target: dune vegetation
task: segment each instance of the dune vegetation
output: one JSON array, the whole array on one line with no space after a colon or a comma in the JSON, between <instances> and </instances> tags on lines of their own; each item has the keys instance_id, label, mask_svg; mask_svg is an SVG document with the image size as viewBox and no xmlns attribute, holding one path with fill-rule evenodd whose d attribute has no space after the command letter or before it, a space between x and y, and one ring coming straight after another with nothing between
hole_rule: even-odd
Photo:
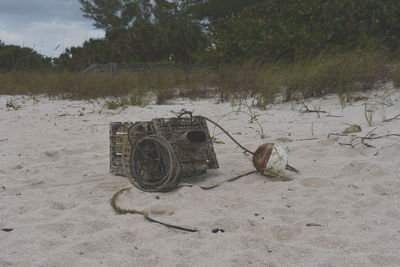
<instances>
[{"instance_id":1,"label":"dune vegetation","mask_svg":"<svg viewBox=\"0 0 400 267\"><path fill-rule=\"evenodd\" d=\"M86 41L81 47L70 47L57 58L49 58L38 54L31 49L7 45L0 42L0 94L14 95L23 94L76 99L109 98L109 108L130 105L146 105L150 98L161 104L177 96L192 98L218 96L223 102L234 96L239 97L253 95L256 105L263 107L275 101L277 95L286 101L310 97L318 97L328 93L337 93L343 103L350 100L353 91L377 87L381 82L393 81L395 86L400 85L400 8L396 1L387 0L327 1L296 1L260 0L217 1L183 0L171 2L163 0L155 1L115 1L111 2L80 0L85 16L93 20L95 27L106 30L106 38ZM95 63L103 64L111 62L126 64L148 63L157 64L172 64L171 68L122 69L117 71L100 72L82 71Z\"/></svg>"}]
</instances>

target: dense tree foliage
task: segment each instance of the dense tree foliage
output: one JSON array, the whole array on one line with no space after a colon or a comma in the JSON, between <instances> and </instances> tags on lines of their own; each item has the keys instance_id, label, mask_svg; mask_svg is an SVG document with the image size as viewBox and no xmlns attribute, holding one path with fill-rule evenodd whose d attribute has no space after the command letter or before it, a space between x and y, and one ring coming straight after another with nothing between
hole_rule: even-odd
<instances>
[{"instance_id":1,"label":"dense tree foliage","mask_svg":"<svg viewBox=\"0 0 400 267\"><path fill-rule=\"evenodd\" d=\"M192 14L201 20L206 24L214 24L220 19L231 19L233 18L244 9L247 7L253 6L264 1L265 0L186 0L186 4L188 12Z\"/></svg>"},{"instance_id":2,"label":"dense tree foliage","mask_svg":"<svg viewBox=\"0 0 400 267\"><path fill-rule=\"evenodd\" d=\"M54 66L60 69L79 71L94 63L140 63L157 62L180 63L224 63L256 60L262 62L272 61L277 59L291 61L298 58L314 57L323 52L348 51L374 43L400 55L400 0L180 0L79 0L84 16L92 20L94 26L107 32L104 39L86 41L81 47L70 47L58 58L54 60ZM28 67L39 64L48 65L49 60L34 53L30 49L6 46L0 43L1 54L0 63L2 68Z\"/></svg>"},{"instance_id":3,"label":"dense tree foliage","mask_svg":"<svg viewBox=\"0 0 400 267\"><path fill-rule=\"evenodd\" d=\"M82 70L88 66L95 63L99 64L103 64L111 62L114 62L114 58L112 56L110 46L105 39L91 39L85 42L81 47L75 47L67 48L64 53L54 60L54 66L58 69L73 71L78 71Z\"/></svg>"},{"instance_id":4,"label":"dense tree foliage","mask_svg":"<svg viewBox=\"0 0 400 267\"><path fill-rule=\"evenodd\" d=\"M104 43L109 47L111 61L120 62L232 62L251 60L268 61L279 59L290 60L301 57L311 57L327 51L347 50L379 42L382 46L395 51L400 48L400 5L398 0L271 0L177 0L173 1L161 0L80 0L85 16L93 20L96 27L106 30L106 39Z\"/></svg>"},{"instance_id":5,"label":"dense tree foliage","mask_svg":"<svg viewBox=\"0 0 400 267\"><path fill-rule=\"evenodd\" d=\"M96 0L80 0L85 16L94 20L94 26L106 30L106 43L110 46L112 57L116 62L154 62L161 61L187 63L192 61L192 54L205 49L207 45L207 40L200 23L192 16L187 11L187 6L185 1L150 0L114 0L110 1Z\"/></svg>"},{"instance_id":6,"label":"dense tree foliage","mask_svg":"<svg viewBox=\"0 0 400 267\"><path fill-rule=\"evenodd\" d=\"M0 70L7 71L5 70L27 69L25 70L33 69L37 69L44 70L52 68L51 58L45 57L35 52L33 49L24 47L24 48L18 46L12 45L6 45L0 41Z\"/></svg>"},{"instance_id":7,"label":"dense tree foliage","mask_svg":"<svg viewBox=\"0 0 400 267\"><path fill-rule=\"evenodd\" d=\"M393 50L398 50L400 46L400 5L398 0L327 0L323 1L311 0L267 0L245 9L232 19L220 19L212 25L212 42L215 48L213 51L214 57L222 61L253 59L269 60L280 59L287 59L291 60L297 57L314 56L324 51L353 49L374 42L380 42L384 46Z\"/></svg>"}]
</instances>

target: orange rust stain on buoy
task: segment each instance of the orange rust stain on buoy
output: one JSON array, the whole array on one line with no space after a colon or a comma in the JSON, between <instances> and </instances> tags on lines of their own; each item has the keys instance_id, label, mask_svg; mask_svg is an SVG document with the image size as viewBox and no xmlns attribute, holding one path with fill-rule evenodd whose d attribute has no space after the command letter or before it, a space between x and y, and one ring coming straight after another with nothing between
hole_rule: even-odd
<instances>
[{"instance_id":1,"label":"orange rust stain on buoy","mask_svg":"<svg viewBox=\"0 0 400 267\"><path fill-rule=\"evenodd\" d=\"M261 173L264 173L264 171L266 168L266 166L271 155L274 145L273 143L266 143L262 145L258 147L258 148L255 152L253 158L253 164L256 169Z\"/></svg>"},{"instance_id":2,"label":"orange rust stain on buoy","mask_svg":"<svg viewBox=\"0 0 400 267\"><path fill-rule=\"evenodd\" d=\"M262 145L258 148L254 154L253 159L253 163L258 172L264 174L268 173L268 170L272 169L279 172L283 171L287 167L288 161L288 157L287 153L280 145L273 143L267 143Z\"/></svg>"}]
</instances>

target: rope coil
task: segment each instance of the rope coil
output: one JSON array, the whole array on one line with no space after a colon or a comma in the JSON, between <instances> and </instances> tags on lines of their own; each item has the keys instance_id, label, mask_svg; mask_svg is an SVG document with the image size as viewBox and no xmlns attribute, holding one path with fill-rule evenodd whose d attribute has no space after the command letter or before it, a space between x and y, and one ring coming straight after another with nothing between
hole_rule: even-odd
<instances>
[{"instance_id":1,"label":"rope coil","mask_svg":"<svg viewBox=\"0 0 400 267\"><path fill-rule=\"evenodd\" d=\"M175 188L180 181L179 177L180 169L180 164L173 149L167 140L159 135L154 134L143 137L136 141L131 152L130 159L130 166L128 171L133 179L132 180L135 186L144 191L150 192L163 191Z\"/></svg>"}]
</instances>

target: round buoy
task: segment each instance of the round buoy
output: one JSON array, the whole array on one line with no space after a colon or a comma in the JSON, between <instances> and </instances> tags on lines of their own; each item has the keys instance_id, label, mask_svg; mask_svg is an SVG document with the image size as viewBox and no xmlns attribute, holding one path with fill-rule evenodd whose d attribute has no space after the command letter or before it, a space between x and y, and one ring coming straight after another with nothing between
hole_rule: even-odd
<instances>
[{"instance_id":1,"label":"round buoy","mask_svg":"<svg viewBox=\"0 0 400 267\"><path fill-rule=\"evenodd\" d=\"M253 163L258 172L264 174L270 169L277 171L283 171L287 167L288 163L288 157L287 153L280 145L272 143L266 143L258 147L258 148L254 154L253 159Z\"/></svg>"}]
</instances>

